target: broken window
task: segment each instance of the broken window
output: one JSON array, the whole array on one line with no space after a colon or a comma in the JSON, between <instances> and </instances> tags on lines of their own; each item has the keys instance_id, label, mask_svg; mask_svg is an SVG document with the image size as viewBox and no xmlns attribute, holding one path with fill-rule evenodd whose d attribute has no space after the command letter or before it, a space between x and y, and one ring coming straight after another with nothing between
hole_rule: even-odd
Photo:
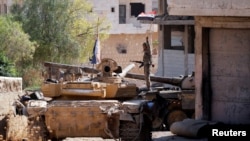
<instances>
[{"instance_id":1,"label":"broken window","mask_svg":"<svg viewBox=\"0 0 250 141\"><path fill-rule=\"evenodd\" d=\"M140 13L145 12L145 5L141 3L130 3L131 9L131 16L137 17Z\"/></svg>"}]
</instances>

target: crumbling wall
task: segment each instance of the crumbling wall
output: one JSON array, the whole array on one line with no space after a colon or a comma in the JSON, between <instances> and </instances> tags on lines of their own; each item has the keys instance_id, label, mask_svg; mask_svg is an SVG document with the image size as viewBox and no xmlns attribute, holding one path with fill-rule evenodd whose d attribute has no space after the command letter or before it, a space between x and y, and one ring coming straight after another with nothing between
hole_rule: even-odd
<instances>
[{"instance_id":1,"label":"crumbling wall","mask_svg":"<svg viewBox=\"0 0 250 141\"><path fill-rule=\"evenodd\" d=\"M0 113L0 139L5 136L6 119L6 115L12 112L12 113L15 112L14 103L15 99L17 99L19 94L23 93L22 92L22 78L12 77L4 77L0 76Z\"/></svg>"},{"instance_id":2,"label":"crumbling wall","mask_svg":"<svg viewBox=\"0 0 250 141\"><path fill-rule=\"evenodd\" d=\"M22 93L22 78L14 77L0 77L0 110L0 115L3 115L9 113L10 110L12 110L14 100L19 97L17 95Z\"/></svg>"}]
</instances>

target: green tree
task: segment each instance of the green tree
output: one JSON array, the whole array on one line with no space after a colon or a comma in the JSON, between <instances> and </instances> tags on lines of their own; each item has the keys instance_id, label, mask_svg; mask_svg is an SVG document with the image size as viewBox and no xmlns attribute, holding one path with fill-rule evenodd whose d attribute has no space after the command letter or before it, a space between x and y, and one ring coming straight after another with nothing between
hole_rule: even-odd
<instances>
[{"instance_id":1,"label":"green tree","mask_svg":"<svg viewBox=\"0 0 250 141\"><path fill-rule=\"evenodd\" d=\"M13 64L11 64L11 63L5 55L2 54L4 53L0 53L0 76L15 76L16 74L15 70L13 66Z\"/></svg>"},{"instance_id":2,"label":"green tree","mask_svg":"<svg viewBox=\"0 0 250 141\"><path fill-rule=\"evenodd\" d=\"M35 44L34 42L30 42L29 37L22 29L21 25L17 22L13 21L11 16L10 16L4 15L6 16L0 16L0 50L2 65L2 70L5 70L6 73L6 69L11 73L8 73L12 76L20 76L22 75L22 71L28 66L26 65L30 65L32 61L35 48Z\"/></svg>"},{"instance_id":3,"label":"green tree","mask_svg":"<svg viewBox=\"0 0 250 141\"><path fill-rule=\"evenodd\" d=\"M38 62L49 61L67 63L77 63L86 61L94 43L94 38L96 31L96 27L102 24L105 19L98 20L97 16L92 12L92 6L84 0L38 0L40 1L32 0L25 0L23 7L19 7L18 5L14 5L11 11L14 15L15 19L22 22L24 31L30 35L32 41L36 41L38 43L38 47L36 48L34 58L35 62ZM108 29L107 27L102 29Z\"/></svg>"}]
</instances>

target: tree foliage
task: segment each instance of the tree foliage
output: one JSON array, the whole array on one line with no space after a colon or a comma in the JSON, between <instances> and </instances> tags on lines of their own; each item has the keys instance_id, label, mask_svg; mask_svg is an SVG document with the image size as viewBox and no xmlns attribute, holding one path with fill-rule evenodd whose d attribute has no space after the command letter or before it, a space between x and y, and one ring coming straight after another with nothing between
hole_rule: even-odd
<instances>
[{"instance_id":1,"label":"tree foliage","mask_svg":"<svg viewBox=\"0 0 250 141\"><path fill-rule=\"evenodd\" d=\"M18 22L14 22L10 16L4 15L6 16L0 16L0 50L2 65L2 70L9 71L11 76L16 75L20 75L22 74L22 70L26 67L26 64L30 64L32 60L33 55L35 48L35 42L30 42L28 34L24 33L21 26ZM16 68L16 71L14 71L14 68Z\"/></svg>"},{"instance_id":2,"label":"tree foliage","mask_svg":"<svg viewBox=\"0 0 250 141\"><path fill-rule=\"evenodd\" d=\"M32 41L36 41L38 43L38 47L36 48L34 58L35 62L51 61L56 62L68 63L77 62L81 62L86 61L88 55L92 49L94 42L94 35L96 31L96 26L100 24L104 20L96 20L98 19L92 11L92 6L84 0L25 0L25 4L21 7L18 5L14 5L11 11L15 15L15 19L23 23L23 27L24 31L30 35Z\"/></svg>"},{"instance_id":3,"label":"tree foliage","mask_svg":"<svg viewBox=\"0 0 250 141\"><path fill-rule=\"evenodd\" d=\"M0 53L0 76L15 76L16 74L13 64L11 64L11 63L5 55L2 54L4 53Z\"/></svg>"}]
</instances>

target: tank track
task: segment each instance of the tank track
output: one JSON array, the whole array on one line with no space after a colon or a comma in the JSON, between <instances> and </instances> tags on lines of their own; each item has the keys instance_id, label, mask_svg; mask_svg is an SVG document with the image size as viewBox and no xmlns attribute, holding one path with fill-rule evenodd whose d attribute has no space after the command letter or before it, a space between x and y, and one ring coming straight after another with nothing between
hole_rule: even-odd
<instances>
[{"instance_id":1,"label":"tank track","mask_svg":"<svg viewBox=\"0 0 250 141\"><path fill-rule=\"evenodd\" d=\"M130 121L121 121L120 124L120 135L121 141L152 141L152 132L151 134L152 128L151 123L147 118L145 119L144 117L144 122L141 126L141 127L134 122Z\"/></svg>"}]
</instances>

